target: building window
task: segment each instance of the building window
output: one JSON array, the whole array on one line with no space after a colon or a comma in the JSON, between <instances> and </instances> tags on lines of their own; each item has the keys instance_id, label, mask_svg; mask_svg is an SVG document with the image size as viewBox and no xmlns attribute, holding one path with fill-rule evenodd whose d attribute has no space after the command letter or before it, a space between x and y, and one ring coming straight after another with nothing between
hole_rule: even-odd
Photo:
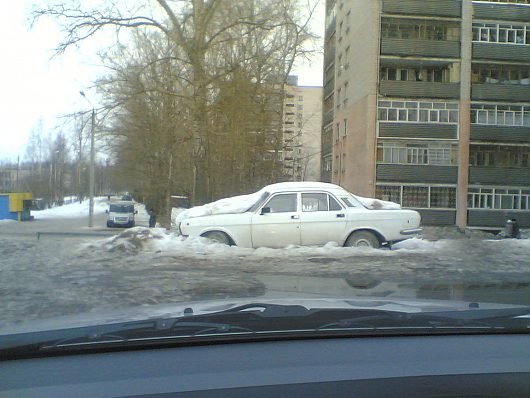
<instances>
[{"instance_id":1,"label":"building window","mask_svg":"<svg viewBox=\"0 0 530 398\"><path fill-rule=\"evenodd\" d=\"M494 188L492 187L470 187L468 191L468 208L475 209L487 209L510 210L530 210L530 190L524 190L499 187Z\"/></svg>"},{"instance_id":2,"label":"building window","mask_svg":"<svg viewBox=\"0 0 530 398\"><path fill-rule=\"evenodd\" d=\"M432 67L428 68L427 67L419 68L407 68L385 67L380 68L380 81L411 81L434 82L439 82L446 83L451 82L451 75L449 67L440 67L436 68Z\"/></svg>"},{"instance_id":3,"label":"building window","mask_svg":"<svg viewBox=\"0 0 530 398\"><path fill-rule=\"evenodd\" d=\"M456 189L447 187L430 187L430 208L456 208Z\"/></svg>"},{"instance_id":4,"label":"building window","mask_svg":"<svg viewBox=\"0 0 530 398\"><path fill-rule=\"evenodd\" d=\"M377 185L376 188L376 198L387 201L390 201L396 203L401 204L401 186L385 186Z\"/></svg>"},{"instance_id":5,"label":"building window","mask_svg":"<svg viewBox=\"0 0 530 398\"><path fill-rule=\"evenodd\" d=\"M429 204L429 187L409 186L404 186L402 196L402 204L404 207L423 208L428 208Z\"/></svg>"},{"instance_id":6,"label":"building window","mask_svg":"<svg viewBox=\"0 0 530 398\"><path fill-rule=\"evenodd\" d=\"M472 71L472 83L499 84L522 85L530 85L530 66L522 66L486 64L474 64Z\"/></svg>"},{"instance_id":7,"label":"building window","mask_svg":"<svg viewBox=\"0 0 530 398\"><path fill-rule=\"evenodd\" d=\"M384 100L378 102L378 121L406 122L415 123L440 123L457 124L459 118L458 103L440 102L428 102L389 100Z\"/></svg>"},{"instance_id":8,"label":"building window","mask_svg":"<svg viewBox=\"0 0 530 398\"><path fill-rule=\"evenodd\" d=\"M329 156L325 156L323 160L323 168L325 172L331 172L332 170L332 158L330 154Z\"/></svg>"},{"instance_id":9,"label":"building window","mask_svg":"<svg viewBox=\"0 0 530 398\"><path fill-rule=\"evenodd\" d=\"M442 23L437 21L404 20L387 18L383 18L381 24L381 34L383 38L414 39L440 41L458 41L460 36L460 28L455 24Z\"/></svg>"},{"instance_id":10,"label":"building window","mask_svg":"<svg viewBox=\"0 0 530 398\"><path fill-rule=\"evenodd\" d=\"M528 45L530 44L530 25L518 24L502 24L482 22L474 22L472 27L473 33L473 41L478 42L498 43L503 44Z\"/></svg>"},{"instance_id":11,"label":"building window","mask_svg":"<svg viewBox=\"0 0 530 398\"><path fill-rule=\"evenodd\" d=\"M476 104L471 104L471 124L496 125L519 126L530 126L530 106L508 105Z\"/></svg>"},{"instance_id":12,"label":"building window","mask_svg":"<svg viewBox=\"0 0 530 398\"><path fill-rule=\"evenodd\" d=\"M438 165L456 165L458 153L457 147L449 144L430 143L426 144L405 144L401 142L384 142L378 146L377 159L379 163L400 164Z\"/></svg>"},{"instance_id":13,"label":"building window","mask_svg":"<svg viewBox=\"0 0 530 398\"><path fill-rule=\"evenodd\" d=\"M456 187L432 186L402 185L376 185L376 198L401 204L403 207L418 208L452 209L456 208Z\"/></svg>"}]
</instances>

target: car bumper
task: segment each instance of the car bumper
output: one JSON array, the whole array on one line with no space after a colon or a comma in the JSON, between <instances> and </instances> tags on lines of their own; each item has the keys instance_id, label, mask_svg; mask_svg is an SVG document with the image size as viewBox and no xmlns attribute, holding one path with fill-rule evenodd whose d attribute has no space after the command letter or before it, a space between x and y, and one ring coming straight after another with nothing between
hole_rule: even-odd
<instances>
[{"instance_id":1,"label":"car bumper","mask_svg":"<svg viewBox=\"0 0 530 398\"><path fill-rule=\"evenodd\" d=\"M409 229L405 229L400 231L400 234L403 235L409 236L411 235L415 235L419 234L423 232L423 228L411 228Z\"/></svg>"}]
</instances>

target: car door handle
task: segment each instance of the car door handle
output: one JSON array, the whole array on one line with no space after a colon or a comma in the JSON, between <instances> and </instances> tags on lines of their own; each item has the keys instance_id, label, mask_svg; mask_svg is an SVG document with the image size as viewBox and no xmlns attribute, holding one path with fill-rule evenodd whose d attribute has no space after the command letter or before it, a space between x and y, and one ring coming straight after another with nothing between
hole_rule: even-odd
<instances>
[{"instance_id":1,"label":"car door handle","mask_svg":"<svg viewBox=\"0 0 530 398\"><path fill-rule=\"evenodd\" d=\"M299 215L293 215L292 214L291 219L299 219L300 218Z\"/></svg>"},{"instance_id":2,"label":"car door handle","mask_svg":"<svg viewBox=\"0 0 530 398\"><path fill-rule=\"evenodd\" d=\"M339 218L345 218L345 214L341 213L340 213L336 215L338 219Z\"/></svg>"}]
</instances>

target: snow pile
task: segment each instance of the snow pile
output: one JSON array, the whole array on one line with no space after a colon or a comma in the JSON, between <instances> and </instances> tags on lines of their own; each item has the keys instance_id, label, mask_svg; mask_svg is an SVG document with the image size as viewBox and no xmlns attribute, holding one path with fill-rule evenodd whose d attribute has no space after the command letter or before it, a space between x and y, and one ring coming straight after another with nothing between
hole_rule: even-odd
<instances>
[{"instance_id":1,"label":"snow pile","mask_svg":"<svg viewBox=\"0 0 530 398\"><path fill-rule=\"evenodd\" d=\"M0 225L2 224L6 224L16 222L16 220L8 219L4 219L0 220Z\"/></svg>"},{"instance_id":2,"label":"snow pile","mask_svg":"<svg viewBox=\"0 0 530 398\"><path fill-rule=\"evenodd\" d=\"M265 190L265 188L262 190L252 194L236 196L228 198L226 198L200 206L193 207L180 212L175 218L176 223L180 222L185 219L217 214L225 214L242 213L246 211L257 202Z\"/></svg>"},{"instance_id":3,"label":"snow pile","mask_svg":"<svg viewBox=\"0 0 530 398\"><path fill-rule=\"evenodd\" d=\"M359 201L362 205L369 209L374 210L400 210L401 206L398 204L393 202L380 200L379 199L369 198L358 196L350 193L353 197Z\"/></svg>"},{"instance_id":4,"label":"snow pile","mask_svg":"<svg viewBox=\"0 0 530 398\"><path fill-rule=\"evenodd\" d=\"M116 251L131 252L137 252L143 249L148 249L152 241L157 240L167 239L170 235L165 232L165 229L159 228L155 228L151 229L143 227L136 227L125 230L124 232L95 244L89 244L88 247L93 248L101 247L105 250L112 252Z\"/></svg>"},{"instance_id":5,"label":"snow pile","mask_svg":"<svg viewBox=\"0 0 530 398\"><path fill-rule=\"evenodd\" d=\"M276 249L264 247L255 249L224 245L202 237L191 237L185 238L175 233L169 232L161 228L150 229L143 227L136 227L124 231L118 235L101 241L89 244L90 249L101 249L111 252L125 252L136 254L140 252L161 252L186 257L223 259L244 258L262 259L267 258L288 258L310 256L322 257L345 258L353 256L389 256L416 252L420 253L442 251L447 250L453 241L446 240L434 242L417 238L410 239L394 245L392 250L385 249L355 248L343 247L334 242L330 242L323 246L291 246Z\"/></svg>"},{"instance_id":6,"label":"snow pile","mask_svg":"<svg viewBox=\"0 0 530 398\"><path fill-rule=\"evenodd\" d=\"M43 210L31 211L31 213L35 219L44 219L67 218L80 218L88 215L89 211L89 201L88 199L80 203L74 203ZM105 212L108 208L108 204L105 198L95 198L94 209L94 214L100 214Z\"/></svg>"}]
</instances>

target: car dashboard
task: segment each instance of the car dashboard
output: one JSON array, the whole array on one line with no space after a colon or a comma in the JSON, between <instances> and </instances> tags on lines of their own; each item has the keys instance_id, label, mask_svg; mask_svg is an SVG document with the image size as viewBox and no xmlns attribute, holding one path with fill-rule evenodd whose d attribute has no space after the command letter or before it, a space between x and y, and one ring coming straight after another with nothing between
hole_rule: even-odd
<instances>
[{"instance_id":1,"label":"car dashboard","mask_svg":"<svg viewBox=\"0 0 530 398\"><path fill-rule=\"evenodd\" d=\"M500 397L530 397L530 335L497 335L470 335L333 338L268 341L172 347L58 356L0 361L0 397L165 397L386 397Z\"/></svg>"}]
</instances>

